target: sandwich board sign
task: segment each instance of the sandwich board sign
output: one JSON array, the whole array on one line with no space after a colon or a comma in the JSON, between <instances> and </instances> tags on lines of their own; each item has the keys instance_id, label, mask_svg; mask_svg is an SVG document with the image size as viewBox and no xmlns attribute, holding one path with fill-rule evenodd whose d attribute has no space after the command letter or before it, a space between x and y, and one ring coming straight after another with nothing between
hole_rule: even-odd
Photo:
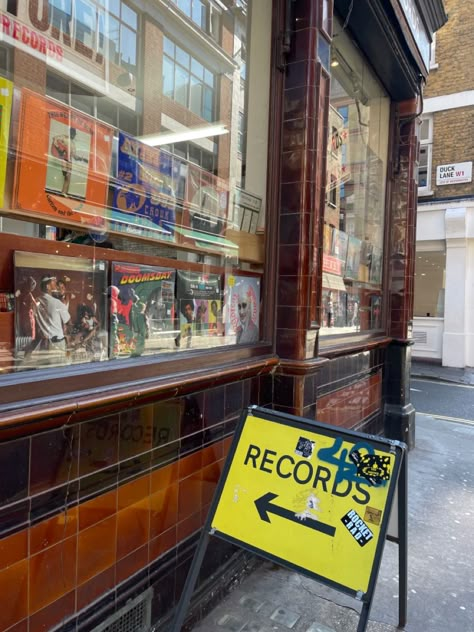
<instances>
[{"instance_id":1,"label":"sandwich board sign","mask_svg":"<svg viewBox=\"0 0 474 632\"><path fill-rule=\"evenodd\" d=\"M363 603L358 632L365 632L400 472L405 463L405 445L400 442L360 433L257 407L251 407L243 412L230 449L176 615L173 632L180 632L186 610L202 560L209 536L216 536L348 594ZM403 500L406 507L406 494L398 492L398 501ZM406 522L406 510L402 514Z\"/></svg>"}]
</instances>

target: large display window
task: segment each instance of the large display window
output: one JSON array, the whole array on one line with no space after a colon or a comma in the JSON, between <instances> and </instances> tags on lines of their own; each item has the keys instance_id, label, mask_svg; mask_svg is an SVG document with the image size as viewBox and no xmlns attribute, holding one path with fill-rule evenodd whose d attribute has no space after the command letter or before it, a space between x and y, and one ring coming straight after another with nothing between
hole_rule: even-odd
<instances>
[{"instance_id":1,"label":"large display window","mask_svg":"<svg viewBox=\"0 0 474 632\"><path fill-rule=\"evenodd\" d=\"M262 311L268 143L268 103L270 84L271 0L224 2L124 2L120 0L71 0L67 3L27 1L1 4L2 50L10 61L1 67L0 88L0 372L8 373L97 362L156 356L258 343L263 340Z\"/></svg>"},{"instance_id":2,"label":"large display window","mask_svg":"<svg viewBox=\"0 0 474 632\"><path fill-rule=\"evenodd\" d=\"M390 100L367 63L342 27L339 21L335 18L331 62L331 81L328 132L327 167L327 179L323 234L321 317L321 335L345 334L380 329L382 325L382 287L384 225Z\"/></svg>"}]
</instances>

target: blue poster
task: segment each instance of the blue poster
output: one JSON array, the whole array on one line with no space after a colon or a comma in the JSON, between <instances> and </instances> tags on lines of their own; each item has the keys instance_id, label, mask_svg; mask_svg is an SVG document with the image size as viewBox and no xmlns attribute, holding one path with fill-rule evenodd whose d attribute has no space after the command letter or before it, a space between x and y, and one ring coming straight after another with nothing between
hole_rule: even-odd
<instances>
[{"instance_id":1,"label":"blue poster","mask_svg":"<svg viewBox=\"0 0 474 632\"><path fill-rule=\"evenodd\" d=\"M173 156L157 148L151 147L120 131L119 135L118 170L110 219L110 230L155 240L175 242L174 232L176 199L173 183Z\"/></svg>"}]
</instances>

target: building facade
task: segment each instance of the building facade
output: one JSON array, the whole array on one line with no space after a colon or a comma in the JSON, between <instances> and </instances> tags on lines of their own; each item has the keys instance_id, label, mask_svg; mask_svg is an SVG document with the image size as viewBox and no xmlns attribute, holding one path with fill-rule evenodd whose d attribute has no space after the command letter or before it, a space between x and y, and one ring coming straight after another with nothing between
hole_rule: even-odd
<instances>
[{"instance_id":1,"label":"building facade","mask_svg":"<svg viewBox=\"0 0 474 632\"><path fill-rule=\"evenodd\" d=\"M354 3L347 0L27 0L20 2L0 2L0 460L0 585L6 606L0 614L0 631L92 630L109 617L142 616L157 629L165 630L181 591L241 410L252 404L414 443L414 410L409 398L410 335L413 295L417 159L421 80L428 75L430 40L447 18L441 0L374 0ZM235 548L214 542L202 570L191 616L198 618L244 561Z\"/></svg>"},{"instance_id":2,"label":"building facade","mask_svg":"<svg viewBox=\"0 0 474 632\"><path fill-rule=\"evenodd\" d=\"M470 33L474 25L472 14L465 2L447 1L446 6L450 19L436 36L432 52L431 70L424 93L424 112L420 129L421 148L417 226L415 293L413 330L415 343L413 352L416 357L440 361L446 366L461 367L474 366L474 317L472 311L474 272L472 261L474 244L473 237L474 185L472 179L474 108L474 71L469 62L472 46ZM453 59L460 62L453 65Z\"/></svg>"}]
</instances>

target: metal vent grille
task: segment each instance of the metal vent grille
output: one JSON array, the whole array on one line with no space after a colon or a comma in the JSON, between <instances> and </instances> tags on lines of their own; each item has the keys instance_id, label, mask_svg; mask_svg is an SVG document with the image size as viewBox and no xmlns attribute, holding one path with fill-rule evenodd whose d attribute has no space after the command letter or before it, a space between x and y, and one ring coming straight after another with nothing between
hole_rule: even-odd
<instances>
[{"instance_id":1,"label":"metal vent grille","mask_svg":"<svg viewBox=\"0 0 474 632\"><path fill-rule=\"evenodd\" d=\"M416 345L417 344L427 344L427 331L414 331L413 334L413 339Z\"/></svg>"},{"instance_id":2,"label":"metal vent grille","mask_svg":"<svg viewBox=\"0 0 474 632\"><path fill-rule=\"evenodd\" d=\"M123 607L98 626L94 628L93 632L149 632L151 627L151 601L153 592L151 588L129 602Z\"/></svg>"}]
</instances>

